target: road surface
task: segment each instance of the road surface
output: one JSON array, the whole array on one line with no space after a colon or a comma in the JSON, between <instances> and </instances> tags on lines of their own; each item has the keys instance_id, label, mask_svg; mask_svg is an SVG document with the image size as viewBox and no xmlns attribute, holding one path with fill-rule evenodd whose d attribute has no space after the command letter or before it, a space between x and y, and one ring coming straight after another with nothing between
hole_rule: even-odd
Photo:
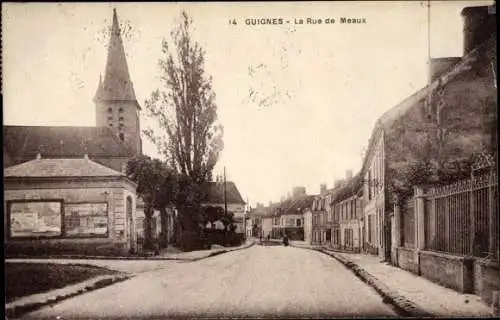
<instances>
[{"instance_id":1,"label":"road surface","mask_svg":"<svg viewBox=\"0 0 500 320\"><path fill-rule=\"evenodd\" d=\"M331 257L311 250L279 246L255 246L248 249L228 253L195 262L175 262L163 264L163 268L141 273L129 280L66 300L23 316L23 318L42 318L61 319L84 318L124 318L185 317L257 317L262 318L281 317L285 318L305 316L310 317L388 316L397 317L392 308L382 302L382 298L370 287L357 278L353 273Z\"/></svg>"}]
</instances>

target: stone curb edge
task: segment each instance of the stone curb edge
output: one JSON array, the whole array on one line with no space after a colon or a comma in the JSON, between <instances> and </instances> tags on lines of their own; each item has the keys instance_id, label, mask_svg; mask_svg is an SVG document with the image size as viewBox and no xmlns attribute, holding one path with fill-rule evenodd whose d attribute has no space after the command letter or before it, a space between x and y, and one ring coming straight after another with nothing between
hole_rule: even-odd
<instances>
[{"instance_id":1,"label":"stone curb edge","mask_svg":"<svg viewBox=\"0 0 500 320\"><path fill-rule=\"evenodd\" d=\"M120 275L115 275L107 277L96 277L95 280L88 284L89 280L81 282L81 286L67 293L55 296L51 296L43 301L30 302L20 305L9 306L7 303L5 310L5 314L8 319L18 318L27 313L41 308L84 293L92 291L109 286L113 284L127 280L134 276L130 274L122 274ZM11 305L16 303L16 301L10 303Z\"/></svg>"},{"instance_id":2,"label":"stone curb edge","mask_svg":"<svg viewBox=\"0 0 500 320\"><path fill-rule=\"evenodd\" d=\"M243 246L238 248L230 249L221 249L220 251L216 251L211 253L207 256L202 257L198 258L190 259L181 259L184 261L197 261L211 257L212 257L225 253L247 249L255 245L255 242L253 242L248 245Z\"/></svg>"},{"instance_id":3,"label":"stone curb edge","mask_svg":"<svg viewBox=\"0 0 500 320\"><path fill-rule=\"evenodd\" d=\"M397 308L403 315L407 317L430 318L436 317L436 315L426 311L413 302L391 290L382 282L355 263L338 255L331 251L321 248L313 248L312 250L318 251L336 259L355 273L358 277L371 286L383 297L383 301L391 304Z\"/></svg>"},{"instance_id":4,"label":"stone curb edge","mask_svg":"<svg viewBox=\"0 0 500 320\"><path fill-rule=\"evenodd\" d=\"M163 257L147 256L143 257L111 256L91 256L69 255L47 256L39 256L35 257L29 256L24 257L22 256L10 257L6 257L5 260L6 261L10 259L27 259L46 260L50 259L57 260L70 259L93 260L146 260L169 261L195 261L206 258L223 253L238 250L245 249L250 247L256 243L253 243L249 245L244 247L232 249L221 249L221 251L217 251L210 253L206 256L199 258L181 258Z\"/></svg>"}]
</instances>

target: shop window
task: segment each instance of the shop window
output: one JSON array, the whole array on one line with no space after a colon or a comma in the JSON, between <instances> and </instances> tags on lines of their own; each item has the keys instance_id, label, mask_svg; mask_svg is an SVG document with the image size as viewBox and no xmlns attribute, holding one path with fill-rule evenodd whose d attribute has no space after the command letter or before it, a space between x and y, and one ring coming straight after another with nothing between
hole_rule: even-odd
<instances>
[{"instance_id":1,"label":"shop window","mask_svg":"<svg viewBox=\"0 0 500 320\"><path fill-rule=\"evenodd\" d=\"M62 235L61 220L62 222L62 200L40 200L32 201L28 200L26 201L10 201L7 203L7 207L9 219L9 235L14 238L29 237L56 237Z\"/></svg>"},{"instance_id":2,"label":"shop window","mask_svg":"<svg viewBox=\"0 0 500 320\"><path fill-rule=\"evenodd\" d=\"M107 210L108 208L107 203L77 203L73 204L65 204L65 235L69 237L84 237L103 236L107 236L108 232L108 217Z\"/></svg>"}]
</instances>

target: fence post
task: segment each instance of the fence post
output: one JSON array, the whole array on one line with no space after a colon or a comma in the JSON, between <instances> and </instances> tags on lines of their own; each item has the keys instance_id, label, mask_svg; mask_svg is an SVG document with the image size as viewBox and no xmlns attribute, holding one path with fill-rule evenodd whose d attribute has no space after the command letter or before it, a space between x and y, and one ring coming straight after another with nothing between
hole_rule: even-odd
<instances>
[{"instance_id":1,"label":"fence post","mask_svg":"<svg viewBox=\"0 0 500 320\"><path fill-rule=\"evenodd\" d=\"M497 254L498 245L495 240L496 238L495 233L498 232L498 225L497 218L495 218L496 211L495 208L495 194L496 174L494 174L491 171L489 175L488 188L488 208L489 242L489 248L488 253L496 259L500 258Z\"/></svg>"},{"instance_id":2,"label":"fence post","mask_svg":"<svg viewBox=\"0 0 500 320\"><path fill-rule=\"evenodd\" d=\"M394 236L395 242L394 247L398 247L402 246L401 239L401 210L399 201L400 201L399 197L398 195L394 195L394 201L395 199L394 208Z\"/></svg>"},{"instance_id":3,"label":"fence post","mask_svg":"<svg viewBox=\"0 0 500 320\"><path fill-rule=\"evenodd\" d=\"M469 250L469 255L473 256L474 255L475 233L475 207L474 190L475 180L473 177L469 185L470 207L469 217L470 219L470 237Z\"/></svg>"},{"instance_id":4,"label":"fence post","mask_svg":"<svg viewBox=\"0 0 500 320\"><path fill-rule=\"evenodd\" d=\"M419 250L423 250L425 247L425 221L424 216L425 218L424 193L423 188L419 187L414 187L415 215L415 233L416 231L415 238L415 247Z\"/></svg>"}]
</instances>

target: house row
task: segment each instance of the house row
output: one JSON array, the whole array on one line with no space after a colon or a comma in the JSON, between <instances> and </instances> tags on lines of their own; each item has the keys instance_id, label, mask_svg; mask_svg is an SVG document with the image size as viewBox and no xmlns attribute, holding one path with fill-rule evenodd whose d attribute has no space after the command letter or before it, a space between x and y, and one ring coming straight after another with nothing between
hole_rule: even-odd
<instances>
[{"instance_id":1,"label":"house row","mask_svg":"<svg viewBox=\"0 0 500 320\"><path fill-rule=\"evenodd\" d=\"M307 243L330 246L340 250L364 252L378 256L383 260L459 291L480 294L487 302L491 302L493 291L500 289L498 235L497 181L496 173L484 179L474 176L476 165L484 166L484 159L490 159L488 166L496 170L497 157L496 16L491 7L467 7L461 13L464 23L464 48L462 57L433 58L429 62L429 81L427 85L391 108L377 120L369 140L360 171L354 176L349 172L343 180L331 189L321 188L320 194L315 196L312 205L304 214L304 232ZM452 270L461 277L451 276L446 270ZM430 184L440 184L444 187L431 187Z\"/></svg>"},{"instance_id":2,"label":"house row","mask_svg":"<svg viewBox=\"0 0 500 320\"><path fill-rule=\"evenodd\" d=\"M312 204L313 200L313 196L307 195L305 187L294 187L292 193L287 197L282 197L281 201L275 203L271 203L266 207L259 203L256 208L252 209L247 215L248 223L247 236L261 237L275 239L282 239L285 235L292 240L304 240L304 214Z\"/></svg>"}]
</instances>

